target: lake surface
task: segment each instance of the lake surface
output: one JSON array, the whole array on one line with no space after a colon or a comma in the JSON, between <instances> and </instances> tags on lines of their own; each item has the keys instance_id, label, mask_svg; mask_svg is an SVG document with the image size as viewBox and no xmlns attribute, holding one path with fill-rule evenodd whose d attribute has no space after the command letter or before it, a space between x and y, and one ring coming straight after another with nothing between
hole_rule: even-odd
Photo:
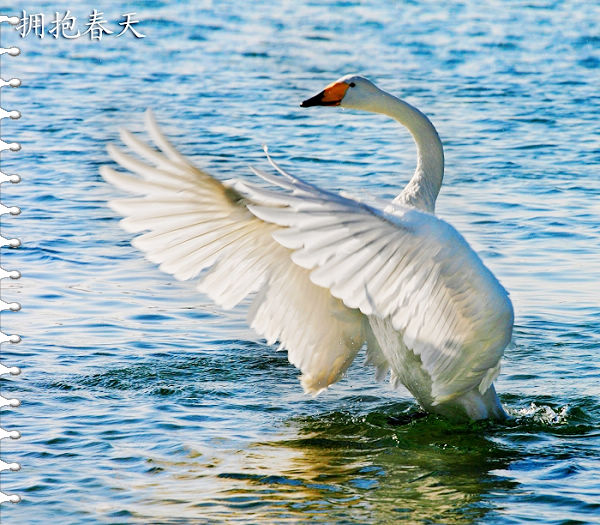
<instances>
[{"instance_id":1,"label":"lake surface","mask_svg":"<svg viewBox=\"0 0 600 525\"><path fill-rule=\"evenodd\" d=\"M2 123L3 140L21 142L22 151L2 153L2 172L21 174L23 183L2 185L3 203L23 208L21 216L2 220L3 236L21 238L22 248L2 251L2 267L23 272L20 280L1 283L3 300L21 302L23 311L2 313L2 331L23 335L22 343L2 345L3 364L21 366L21 376L2 377L2 395L22 399L20 408L2 410L2 427L21 430L22 439L2 441L2 459L22 463L22 471L2 473L2 491L21 495L22 503L1 505L3 524L368 523L600 523L600 124L600 6L590 2L448 2L253 2L132 2L126 7L112 1L70 5L81 26L93 8L101 9L114 30L123 13L135 11L144 39L111 35L99 41L25 37L3 24L2 43L22 47L20 57L2 56L2 77L21 77L21 89L2 88L2 107L23 112L20 121ZM447 169L436 212L461 232L510 292L516 313L514 343L506 351L496 389L515 421L505 426L489 424L454 425L432 415L405 426L391 426L387 418L417 408L409 393L377 382L360 355L343 380L315 399L303 394L294 366L245 326L246 307L221 312L189 282L176 282L142 257L105 203L120 194L101 180L97 168L108 161L106 143L117 141L120 125L142 132L143 111L151 106L175 145L219 178L250 177L249 164L268 169L261 147L265 142L283 167L328 189L389 198L398 193L414 171L415 149L407 132L385 117L329 108L298 108L300 102L343 74L358 72L422 109L434 122L444 143ZM48 22L59 7L46 1L29 5L27 13L44 13ZM19 14L4 1L0 13Z\"/></svg>"}]
</instances>

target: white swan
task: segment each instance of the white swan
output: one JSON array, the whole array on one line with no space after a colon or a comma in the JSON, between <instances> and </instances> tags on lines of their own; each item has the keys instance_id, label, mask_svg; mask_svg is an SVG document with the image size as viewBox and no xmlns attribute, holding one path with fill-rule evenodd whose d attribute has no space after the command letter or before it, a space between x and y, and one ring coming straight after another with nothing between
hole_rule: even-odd
<instances>
[{"instance_id":1,"label":"white swan","mask_svg":"<svg viewBox=\"0 0 600 525\"><path fill-rule=\"evenodd\" d=\"M455 228L432 215L443 176L443 148L434 126L418 109L383 91L361 76L348 75L329 85L321 93L303 102L302 106L331 105L387 114L408 128L416 142L418 158L415 174L395 201L369 204L321 189L283 171L268 157L277 173L253 172L272 187L235 179L222 183L198 168L178 152L161 133L150 111L146 116L147 129L158 150L148 146L126 130L121 133L124 143L144 160L139 160L109 145L109 151L114 160L137 177L103 166L100 173L107 181L140 197L113 201L110 206L125 217L121 225L129 232L147 231L132 242L163 270L182 280L196 277L202 270L210 268L197 287L224 308L232 308L250 294L256 293L249 314L249 324L271 344L277 341L288 351L289 361L301 370L304 391L316 394L341 378L365 342L368 362L375 366L378 380L390 371L392 383L405 385L425 410L451 417L504 419L506 415L491 384L499 373L501 356L512 335L513 308L506 292Z\"/></svg>"}]
</instances>

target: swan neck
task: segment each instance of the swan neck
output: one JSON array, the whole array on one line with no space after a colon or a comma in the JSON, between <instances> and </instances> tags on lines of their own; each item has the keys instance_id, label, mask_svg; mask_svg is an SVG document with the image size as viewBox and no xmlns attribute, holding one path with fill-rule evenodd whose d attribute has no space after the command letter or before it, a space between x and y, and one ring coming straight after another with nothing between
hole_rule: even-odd
<instances>
[{"instance_id":1,"label":"swan neck","mask_svg":"<svg viewBox=\"0 0 600 525\"><path fill-rule=\"evenodd\" d=\"M421 111L404 101L384 92L383 96L379 102L379 112L392 117L409 130L415 142L417 150L417 167L411 179L405 188L396 198L394 202L419 208L432 213L434 212L436 199L442 184L444 165L443 147L437 131L431 122Z\"/></svg>"}]
</instances>

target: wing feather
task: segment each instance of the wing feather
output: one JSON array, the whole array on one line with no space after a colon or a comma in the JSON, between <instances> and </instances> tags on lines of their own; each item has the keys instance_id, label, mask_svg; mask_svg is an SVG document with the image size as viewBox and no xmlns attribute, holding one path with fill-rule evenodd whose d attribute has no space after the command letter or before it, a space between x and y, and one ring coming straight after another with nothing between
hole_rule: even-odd
<instances>
[{"instance_id":1,"label":"wing feather","mask_svg":"<svg viewBox=\"0 0 600 525\"><path fill-rule=\"evenodd\" d=\"M279 341L282 348L288 351L289 360L302 371L302 383L306 391L316 394L341 378L366 339L370 338L370 355L377 356L378 348L365 317L359 310L349 308L327 290L314 284L310 278L310 271L292 262L292 250L274 239L274 235L285 231L281 226L261 220L249 211L248 204L272 207L274 215L280 207L292 205L302 207L302 197L315 188L281 173L275 176L254 170L260 178L292 193L284 194L249 183L235 180L221 183L193 165L171 145L161 132L151 112L146 113L146 126L157 150L127 131L121 133L122 140L139 159L113 146L108 147L110 155L128 174L103 165L100 173L110 184L138 196L111 201L111 208L125 217L120 224L129 232L142 233L132 243L163 270L182 280L194 278L207 269L197 287L224 308L231 308L255 293L248 315L251 326L271 343ZM314 217L307 215L302 224L319 232L322 227L332 227L336 218L323 213ZM385 368L383 361L379 359L379 368Z\"/></svg>"},{"instance_id":2,"label":"wing feather","mask_svg":"<svg viewBox=\"0 0 600 525\"><path fill-rule=\"evenodd\" d=\"M512 331L513 311L507 293L459 233L439 218L416 209L399 206L388 206L384 212L362 203L339 195L334 198L311 185L299 206L295 200L280 199L285 205L274 208L264 205L249 205L250 211L263 220L288 228L274 236L276 240L295 250L293 261L311 270L311 280L316 284L327 288L350 308L357 308L364 314L390 319L394 327L402 336L403 343L419 357L432 380L432 394L435 404L445 402L473 388L479 388L483 394L499 370L499 362ZM319 223L310 221L325 215L334 220L335 227L328 229L324 242L319 242ZM387 259L381 255L386 242L395 248ZM286 174L286 185L291 176Z\"/></svg>"}]
</instances>

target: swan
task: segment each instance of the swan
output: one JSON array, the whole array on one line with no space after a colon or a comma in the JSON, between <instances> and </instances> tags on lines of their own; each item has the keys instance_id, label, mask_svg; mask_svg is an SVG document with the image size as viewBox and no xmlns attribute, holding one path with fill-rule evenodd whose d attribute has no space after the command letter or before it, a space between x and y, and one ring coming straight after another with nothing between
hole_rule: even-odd
<instances>
[{"instance_id":1,"label":"swan","mask_svg":"<svg viewBox=\"0 0 600 525\"><path fill-rule=\"evenodd\" d=\"M250 295L254 297L247 316L250 326L270 344L277 343L288 352L289 361L300 370L303 391L316 395L340 379L363 347L379 381L390 375L392 386L404 385L425 411L456 419L506 419L506 415L493 386L504 350L511 338L514 314L507 292L466 241L451 225L434 215L435 202L442 183L444 164L442 143L431 121L415 107L384 91L362 76L346 75L302 103L302 107L335 106L385 114L409 129L416 144L417 167L406 187L393 201L363 200L324 190L282 170L264 148L273 172L250 168L259 179L220 181L195 166L163 136L152 113L147 110L144 123L156 149L124 129L120 137L137 158L109 144L108 153L125 171L118 171L106 165L101 167L102 178L120 189L138 196L110 201L111 208L124 217L120 223L127 232L141 233L131 243L178 280L192 279L208 269L196 288L227 310Z\"/></svg>"}]
</instances>

